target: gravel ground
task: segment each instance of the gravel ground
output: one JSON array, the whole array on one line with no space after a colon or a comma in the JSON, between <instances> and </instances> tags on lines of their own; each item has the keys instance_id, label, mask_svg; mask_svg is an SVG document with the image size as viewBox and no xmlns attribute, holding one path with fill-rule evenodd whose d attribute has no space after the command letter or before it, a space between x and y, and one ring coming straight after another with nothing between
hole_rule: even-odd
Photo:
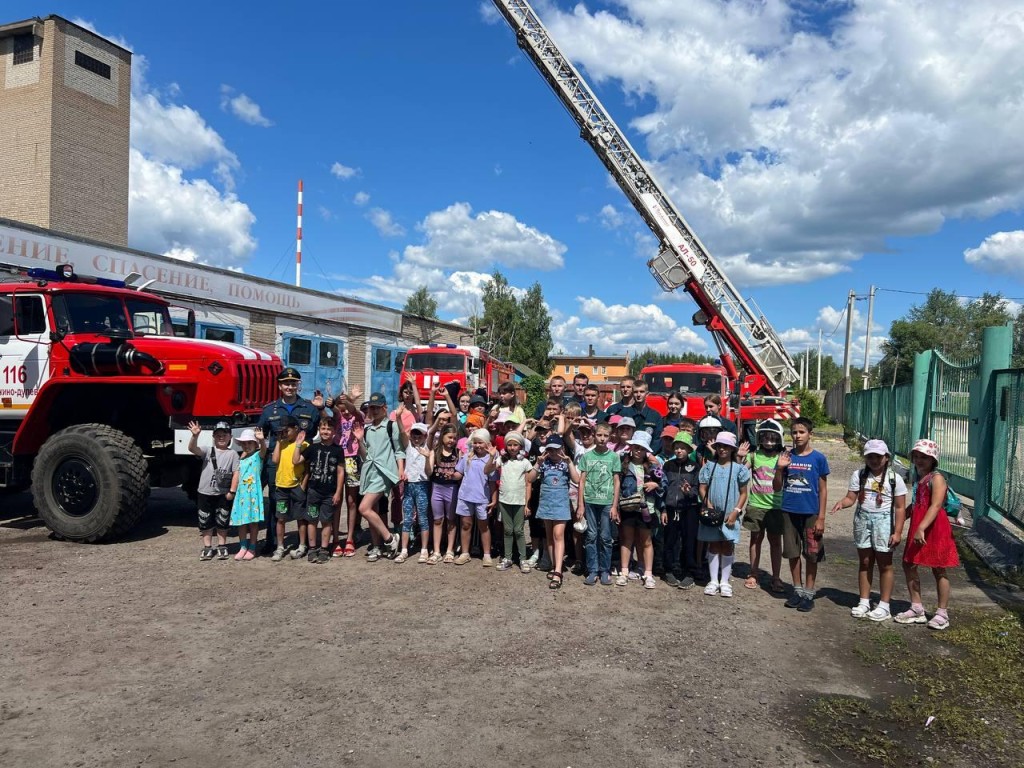
<instances>
[{"instance_id":1,"label":"gravel ground","mask_svg":"<svg viewBox=\"0 0 1024 768\"><path fill-rule=\"evenodd\" d=\"M852 654L853 645L882 628L848 617L857 595L850 511L829 518L827 561L820 567L818 607L808 615L791 611L765 589L745 590L746 536L738 550L733 600L704 596L700 589L587 587L571 576L559 593L547 590L543 574L454 566L365 562L363 555L318 566L302 562L200 562L191 509L178 491L155 491L149 512L131 540L109 545L78 545L54 540L33 516L27 494L9 497L0 513L0 618L4 639L0 660L0 764L14 766L205 766L233 759L250 767L325 761L358 766L519 764L527 766L830 765L835 758L804 739L800 715L804 701L822 692L871 697L887 685ZM843 494L857 458L841 442L820 440L816 445L831 459L830 504ZM953 621L958 606L989 606L989 599L959 572L954 576ZM896 608L903 609L907 592L899 575Z\"/></svg>"}]
</instances>

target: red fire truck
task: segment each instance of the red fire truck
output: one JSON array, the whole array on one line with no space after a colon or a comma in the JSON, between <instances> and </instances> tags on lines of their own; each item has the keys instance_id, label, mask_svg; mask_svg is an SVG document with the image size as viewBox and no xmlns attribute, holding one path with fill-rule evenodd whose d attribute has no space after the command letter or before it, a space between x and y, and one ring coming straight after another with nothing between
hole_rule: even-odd
<instances>
[{"instance_id":1,"label":"red fire truck","mask_svg":"<svg viewBox=\"0 0 1024 768\"><path fill-rule=\"evenodd\" d=\"M499 360L480 347L434 343L410 348L405 355L402 372L402 382L411 379L415 382L420 398L425 403L431 391L450 382L458 382L461 392L484 389L488 398L496 397L497 388L501 383L514 381L514 372L512 366Z\"/></svg>"},{"instance_id":2,"label":"red fire truck","mask_svg":"<svg viewBox=\"0 0 1024 768\"><path fill-rule=\"evenodd\" d=\"M263 406L277 397L276 377L282 366L277 356L238 345L176 336L167 300L129 287L124 282L76 275L68 263L55 270L15 270L16 275L0 281L0 489L17 490L31 486L37 512L47 526L63 539L93 542L127 533L144 511L151 486L187 485L198 463L187 451L188 423L195 419L208 429L222 419L238 427L255 422ZM189 313L189 329L194 330L194 313Z\"/></svg>"},{"instance_id":3,"label":"red fire truck","mask_svg":"<svg viewBox=\"0 0 1024 768\"><path fill-rule=\"evenodd\" d=\"M697 421L705 414L704 399L711 394L718 394L723 400L722 414L731 420L751 423L769 418L785 420L799 415L799 403L784 396L773 396L767 392L763 378L755 374L748 375L743 379L739 394L735 394L736 376L723 365L674 363L647 366L641 370L640 377L648 386L647 404L663 416L667 411L667 396L672 393L678 393L683 399L683 414Z\"/></svg>"}]
</instances>

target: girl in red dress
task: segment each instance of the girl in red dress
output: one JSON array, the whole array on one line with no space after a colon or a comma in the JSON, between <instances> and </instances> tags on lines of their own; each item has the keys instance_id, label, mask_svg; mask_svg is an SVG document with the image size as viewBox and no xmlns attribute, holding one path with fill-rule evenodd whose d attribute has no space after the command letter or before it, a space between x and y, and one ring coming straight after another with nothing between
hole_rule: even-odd
<instances>
[{"instance_id":1,"label":"girl in red dress","mask_svg":"<svg viewBox=\"0 0 1024 768\"><path fill-rule=\"evenodd\" d=\"M918 478L910 520L910 530L903 558L903 566L911 599L911 608L897 615L895 621L901 624L926 624L930 629L940 630L948 628L949 622L947 610L951 586L945 569L959 565L959 559L952 533L952 528L944 509L948 483L938 470L939 448L934 441L923 439L916 442L910 455ZM938 608L931 620L927 619L922 600L918 566L930 567L936 580Z\"/></svg>"}]
</instances>

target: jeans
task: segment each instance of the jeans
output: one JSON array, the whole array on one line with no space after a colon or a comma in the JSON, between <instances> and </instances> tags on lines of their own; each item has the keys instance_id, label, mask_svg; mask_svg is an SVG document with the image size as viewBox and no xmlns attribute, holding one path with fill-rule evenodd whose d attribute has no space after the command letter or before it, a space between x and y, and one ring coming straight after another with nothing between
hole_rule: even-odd
<instances>
[{"instance_id":1,"label":"jeans","mask_svg":"<svg viewBox=\"0 0 1024 768\"><path fill-rule=\"evenodd\" d=\"M428 497L429 481L420 482L406 482L405 491L402 501L403 516L402 525L402 533L412 533L414 517L417 519L420 532L428 531L430 527L430 522L428 518L429 501Z\"/></svg>"},{"instance_id":2,"label":"jeans","mask_svg":"<svg viewBox=\"0 0 1024 768\"><path fill-rule=\"evenodd\" d=\"M610 513L610 505L602 505L585 502L585 517L587 524L584 546L587 570L588 574L610 573L612 553L612 537Z\"/></svg>"},{"instance_id":3,"label":"jeans","mask_svg":"<svg viewBox=\"0 0 1024 768\"><path fill-rule=\"evenodd\" d=\"M684 512L679 508L666 508L668 520L664 530L663 557L663 567L666 574L671 573L678 577L683 576L683 569L680 561L684 522L683 518Z\"/></svg>"},{"instance_id":4,"label":"jeans","mask_svg":"<svg viewBox=\"0 0 1024 768\"><path fill-rule=\"evenodd\" d=\"M702 575L704 565L698 557L698 543L697 538L698 524L698 506L680 509L679 535L680 539L680 564L683 575L687 574L696 579Z\"/></svg>"}]
</instances>

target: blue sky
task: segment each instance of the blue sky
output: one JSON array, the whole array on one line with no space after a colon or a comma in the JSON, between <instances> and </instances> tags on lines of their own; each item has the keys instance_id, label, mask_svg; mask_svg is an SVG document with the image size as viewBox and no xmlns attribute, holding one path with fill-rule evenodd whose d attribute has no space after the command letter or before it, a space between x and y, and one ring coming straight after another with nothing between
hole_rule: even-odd
<instances>
[{"instance_id":1,"label":"blue sky","mask_svg":"<svg viewBox=\"0 0 1024 768\"><path fill-rule=\"evenodd\" d=\"M556 349L613 352L643 349L711 351L710 340L688 324L695 307L685 294L663 295L646 270L655 242L487 0L463 2L320 3L303 5L303 16L260 0L233 11L217 3L53 2L48 6L7 0L4 22L53 12L88 25L134 50L130 242L134 246L286 281L293 279L296 183L305 180L304 285L397 305L421 283L434 290L446 319L462 319L479 306L480 287L495 267L522 289L539 280L554 317ZM1024 21L1002 0L874 0L870 2L625 0L582 4L547 0L534 4L561 49L571 57L741 293L757 302L794 354L836 328L849 289L866 296L869 286L921 292L938 287L968 296L995 289L1024 303L1024 142ZM875 336L924 297L882 290L875 304ZM862 361L866 301L857 305L854 361ZM841 358L842 326L824 347Z\"/></svg>"}]
</instances>

